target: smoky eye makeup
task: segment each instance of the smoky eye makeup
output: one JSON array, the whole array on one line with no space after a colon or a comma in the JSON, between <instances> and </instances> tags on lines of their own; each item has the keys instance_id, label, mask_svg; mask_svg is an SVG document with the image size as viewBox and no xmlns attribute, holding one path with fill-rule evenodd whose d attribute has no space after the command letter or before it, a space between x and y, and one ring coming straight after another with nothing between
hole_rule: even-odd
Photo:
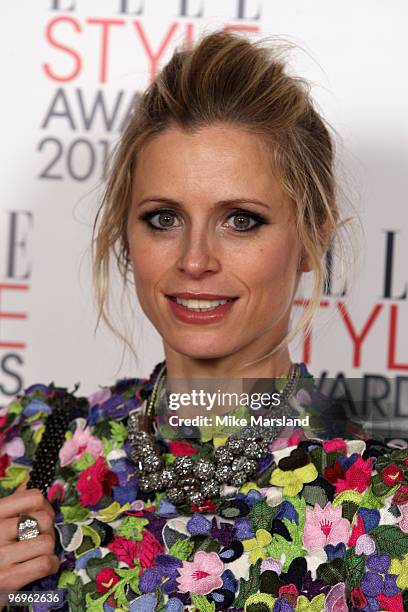
<instances>
[{"instance_id":1,"label":"smoky eye makeup","mask_svg":"<svg viewBox=\"0 0 408 612\"><path fill-rule=\"evenodd\" d=\"M231 228L240 233L247 232L258 229L262 225L269 224L268 220L262 215L249 210L243 209L234 209L236 210L229 211L227 215L227 221L234 219L238 220L233 222L237 225ZM249 224L252 222L252 225Z\"/></svg>"},{"instance_id":2,"label":"smoky eye makeup","mask_svg":"<svg viewBox=\"0 0 408 612\"><path fill-rule=\"evenodd\" d=\"M231 230L236 233L248 233L257 229L262 225L270 224L268 219L263 215L247 209L240 208L227 211L224 216L223 227ZM180 212L170 208L161 207L139 214L137 218L147 225L148 228L154 231L164 231L174 229L181 226L180 219Z\"/></svg>"},{"instance_id":3,"label":"smoky eye makeup","mask_svg":"<svg viewBox=\"0 0 408 612\"><path fill-rule=\"evenodd\" d=\"M159 208L151 211L147 211L139 215L138 218L143 222L151 229L161 231L165 231L174 227L179 227L179 224L175 226L174 222L180 215L174 210L166 208Z\"/></svg>"}]
</instances>

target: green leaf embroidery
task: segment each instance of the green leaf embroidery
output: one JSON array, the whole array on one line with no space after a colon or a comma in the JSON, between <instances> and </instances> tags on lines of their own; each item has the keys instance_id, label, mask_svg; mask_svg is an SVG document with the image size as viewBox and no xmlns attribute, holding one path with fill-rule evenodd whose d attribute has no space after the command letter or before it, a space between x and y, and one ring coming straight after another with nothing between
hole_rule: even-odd
<instances>
[{"instance_id":1,"label":"green leaf embroidery","mask_svg":"<svg viewBox=\"0 0 408 612\"><path fill-rule=\"evenodd\" d=\"M58 588L64 588L68 585L71 585L75 583L77 578L75 574L70 571L64 570L61 574L58 580Z\"/></svg>"},{"instance_id":2,"label":"green leaf embroidery","mask_svg":"<svg viewBox=\"0 0 408 612\"><path fill-rule=\"evenodd\" d=\"M36 446L38 446L41 440L45 430L45 426L43 424L42 426L35 430L35 431L32 437L32 440Z\"/></svg>"},{"instance_id":3,"label":"green leaf embroidery","mask_svg":"<svg viewBox=\"0 0 408 612\"><path fill-rule=\"evenodd\" d=\"M332 503L333 507L337 507L342 504L346 501L350 501L359 505L361 504L362 496L358 491L347 490L336 495Z\"/></svg>"},{"instance_id":4,"label":"green leaf embroidery","mask_svg":"<svg viewBox=\"0 0 408 612\"><path fill-rule=\"evenodd\" d=\"M373 492L371 486L365 491L361 504L361 505L368 508L381 509L384 505L384 503L381 498L377 497Z\"/></svg>"},{"instance_id":5,"label":"green leaf embroidery","mask_svg":"<svg viewBox=\"0 0 408 612\"><path fill-rule=\"evenodd\" d=\"M122 422L111 421L110 424L111 433L111 437L117 447L123 447L124 442L127 438L128 433L126 428Z\"/></svg>"},{"instance_id":6,"label":"green leaf embroidery","mask_svg":"<svg viewBox=\"0 0 408 612\"><path fill-rule=\"evenodd\" d=\"M317 578L323 580L328 584L333 586L340 582L344 582L345 578L345 564L343 559L339 558L335 558L329 563L324 563L318 566L317 571Z\"/></svg>"},{"instance_id":7,"label":"green leaf embroidery","mask_svg":"<svg viewBox=\"0 0 408 612\"><path fill-rule=\"evenodd\" d=\"M157 598L157 600L155 612L166 612L167 605L164 601L164 595L161 589L157 588L155 593Z\"/></svg>"},{"instance_id":8,"label":"green leaf embroidery","mask_svg":"<svg viewBox=\"0 0 408 612\"><path fill-rule=\"evenodd\" d=\"M82 612L85 607L85 603L83 595L83 584L81 578L78 576L73 584L69 584L64 587L68 590L67 597L67 601L69 608L70 612Z\"/></svg>"},{"instance_id":9,"label":"green leaf embroidery","mask_svg":"<svg viewBox=\"0 0 408 612\"><path fill-rule=\"evenodd\" d=\"M193 551L194 547L193 543L189 540L179 540L173 544L169 550L168 554L173 556L183 561L188 559Z\"/></svg>"},{"instance_id":10,"label":"green leaf embroidery","mask_svg":"<svg viewBox=\"0 0 408 612\"><path fill-rule=\"evenodd\" d=\"M309 485L305 485L302 491L301 496L305 499L306 503L312 506L318 504L322 508L324 508L328 500L327 494L323 488L315 485L311 486Z\"/></svg>"},{"instance_id":11,"label":"green leaf embroidery","mask_svg":"<svg viewBox=\"0 0 408 612\"><path fill-rule=\"evenodd\" d=\"M72 463L72 467L77 471L80 472L84 471L95 463L95 460L92 454L86 451L82 454L81 458L77 460Z\"/></svg>"},{"instance_id":12,"label":"green leaf embroidery","mask_svg":"<svg viewBox=\"0 0 408 612\"><path fill-rule=\"evenodd\" d=\"M345 565L347 580L347 585L350 589L359 587L363 575L365 570L365 559L364 555L356 555L353 547L347 550L345 557Z\"/></svg>"},{"instance_id":13,"label":"green leaf embroidery","mask_svg":"<svg viewBox=\"0 0 408 612\"><path fill-rule=\"evenodd\" d=\"M199 612L215 612L215 603L213 602L210 603L206 597L202 595L192 594L191 597L192 603L196 608Z\"/></svg>"},{"instance_id":14,"label":"green leaf embroidery","mask_svg":"<svg viewBox=\"0 0 408 612\"><path fill-rule=\"evenodd\" d=\"M128 510L130 506L129 502L122 506L120 506L119 502L114 501L108 506L98 511L98 519L106 523L114 521L121 514Z\"/></svg>"},{"instance_id":15,"label":"green leaf embroidery","mask_svg":"<svg viewBox=\"0 0 408 612\"><path fill-rule=\"evenodd\" d=\"M281 520L287 528L292 539L291 545L294 546L303 547L303 542L302 538L303 532L303 528L301 531L295 521L290 520L285 517Z\"/></svg>"},{"instance_id":16,"label":"green leaf embroidery","mask_svg":"<svg viewBox=\"0 0 408 612\"><path fill-rule=\"evenodd\" d=\"M271 543L265 549L268 556L278 560L280 559L283 553L285 556L285 561L283 567L283 571L287 571L291 562L296 558L305 556L306 552L300 543L293 542L289 542L282 536L278 534L273 534ZM301 537L299 532L297 538ZM288 520L286 524L290 522Z\"/></svg>"},{"instance_id":17,"label":"green leaf embroidery","mask_svg":"<svg viewBox=\"0 0 408 612\"><path fill-rule=\"evenodd\" d=\"M127 516L123 521L116 531L118 535L134 541L143 539L141 533L145 525L148 524L148 520L142 517Z\"/></svg>"},{"instance_id":18,"label":"green leaf embroidery","mask_svg":"<svg viewBox=\"0 0 408 612\"><path fill-rule=\"evenodd\" d=\"M312 450L309 454L312 462L315 466L320 476L324 475L324 471L328 465L326 452L320 447L319 447Z\"/></svg>"},{"instance_id":19,"label":"green leaf embroidery","mask_svg":"<svg viewBox=\"0 0 408 612\"><path fill-rule=\"evenodd\" d=\"M38 412L30 416L25 418L25 422L26 424L30 424L38 420L45 419L49 416L48 415L46 412L42 411L38 411Z\"/></svg>"},{"instance_id":20,"label":"green leaf embroidery","mask_svg":"<svg viewBox=\"0 0 408 612\"><path fill-rule=\"evenodd\" d=\"M382 525L370 532L370 536L375 540L376 544L377 552L388 554L393 558L397 558L402 559L405 554L408 554L408 537L397 527L393 525Z\"/></svg>"},{"instance_id":21,"label":"green leaf embroidery","mask_svg":"<svg viewBox=\"0 0 408 612\"><path fill-rule=\"evenodd\" d=\"M301 497L296 496L294 497L290 497L284 496L283 500L289 502L293 506L296 511L298 515L298 527L297 529L300 534L303 534L306 517L306 504L305 500Z\"/></svg>"},{"instance_id":22,"label":"green leaf embroidery","mask_svg":"<svg viewBox=\"0 0 408 612\"><path fill-rule=\"evenodd\" d=\"M211 537L204 535L191 536L190 541L193 545L193 550L191 556L196 552L200 550L207 552L219 552L220 546L216 540Z\"/></svg>"},{"instance_id":23,"label":"green leaf embroidery","mask_svg":"<svg viewBox=\"0 0 408 612\"><path fill-rule=\"evenodd\" d=\"M240 577L239 587L239 591L236 599L234 603L235 608L239 608L244 607L246 599L251 595L258 592L260 584L260 574L261 560L258 560L255 565L250 566L249 573L249 578L247 581Z\"/></svg>"},{"instance_id":24,"label":"green leaf embroidery","mask_svg":"<svg viewBox=\"0 0 408 612\"><path fill-rule=\"evenodd\" d=\"M12 402L12 403L8 405L8 414L12 414L19 415L23 410L23 406L18 402Z\"/></svg>"},{"instance_id":25,"label":"green leaf embroidery","mask_svg":"<svg viewBox=\"0 0 408 612\"><path fill-rule=\"evenodd\" d=\"M133 592L137 594L140 594L139 583L139 577L138 573L134 573L129 582L129 585Z\"/></svg>"},{"instance_id":26,"label":"green leaf embroidery","mask_svg":"<svg viewBox=\"0 0 408 612\"><path fill-rule=\"evenodd\" d=\"M1 486L5 489L11 489L17 487L21 484L27 479L28 473L28 469L26 468L14 466L9 466L5 472L6 475L0 479Z\"/></svg>"},{"instance_id":27,"label":"green leaf embroidery","mask_svg":"<svg viewBox=\"0 0 408 612\"><path fill-rule=\"evenodd\" d=\"M391 487L385 483L380 474L376 474L373 478L372 476L371 485L372 491L377 497L381 497L390 495Z\"/></svg>"},{"instance_id":28,"label":"green leaf embroidery","mask_svg":"<svg viewBox=\"0 0 408 612\"><path fill-rule=\"evenodd\" d=\"M113 444L105 437L103 438L102 439L103 449L103 453L105 457L111 452L113 448Z\"/></svg>"},{"instance_id":29,"label":"green leaf embroidery","mask_svg":"<svg viewBox=\"0 0 408 612\"><path fill-rule=\"evenodd\" d=\"M87 509L78 504L74 506L62 506L61 511L64 517L65 523L73 523L85 521L88 517L90 513Z\"/></svg>"},{"instance_id":30,"label":"green leaf embroidery","mask_svg":"<svg viewBox=\"0 0 408 612\"><path fill-rule=\"evenodd\" d=\"M345 518L351 523L358 509L358 505L353 502L349 501L345 501L342 506L342 517Z\"/></svg>"},{"instance_id":31,"label":"green leaf embroidery","mask_svg":"<svg viewBox=\"0 0 408 612\"><path fill-rule=\"evenodd\" d=\"M118 605L122 608L128 609L128 601L125 593L126 581L122 580L124 581L119 581L116 586L116 588L114 594L115 599Z\"/></svg>"},{"instance_id":32,"label":"green leaf embroidery","mask_svg":"<svg viewBox=\"0 0 408 612\"><path fill-rule=\"evenodd\" d=\"M87 525L83 524L82 526L81 524L81 529L84 536L85 537L90 537L96 549L100 546L101 542L101 537L99 533L89 525Z\"/></svg>"},{"instance_id":33,"label":"green leaf embroidery","mask_svg":"<svg viewBox=\"0 0 408 612\"><path fill-rule=\"evenodd\" d=\"M102 596L96 599L92 598L91 594L87 594L85 599L86 603L85 609L89 612L103 612L104 608L104 603L110 595L110 591Z\"/></svg>"},{"instance_id":34,"label":"green leaf embroidery","mask_svg":"<svg viewBox=\"0 0 408 612\"><path fill-rule=\"evenodd\" d=\"M263 500L256 502L252 508L248 516L251 521L254 530L263 529L270 531L273 519L277 512L279 507L278 506L273 508L268 505L267 501L264 498Z\"/></svg>"},{"instance_id":35,"label":"green leaf embroidery","mask_svg":"<svg viewBox=\"0 0 408 612\"><path fill-rule=\"evenodd\" d=\"M273 534L271 543L266 548L266 553L276 559L280 559L283 552L285 557L283 569L287 570L292 560L297 557L304 557L306 552L303 548L302 534L304 529L306 509L306 500L297 496L288 498L285 495L284 500L288 501L294 508L298 515L298 524L284 517L283 521L288 530L293 541L289 542L284 538L277 534Z\"/></svg>"},{"instance_id":36,"label":"green leaf embroidery","mask_svg":"<svg viewBox=\"0 0 408 612\"><path fill-rule=\"evenodd\" d=\"M115 570L115 571L120 578L124 578L128 580L129 581L135 576L133 575L138 575L139 569L140 571L140 566L136 564L135 563L135 567L131 568L120 568Z\"/></svg>"},{"instance_id":37,"label":"green leaf embroidery","mask_svg":"<svg viewBox=\"0 0 408 612\"><path fill-rule=\"evenodd\" d=\"M109 553L102 558L92 558L87 562L86 567L86 571L88 575L91 580L95 581L97 575L102 569L107 568L112 568L116 570L118 563L116 557L113 553Z\"/></svg>"}]
</instances>

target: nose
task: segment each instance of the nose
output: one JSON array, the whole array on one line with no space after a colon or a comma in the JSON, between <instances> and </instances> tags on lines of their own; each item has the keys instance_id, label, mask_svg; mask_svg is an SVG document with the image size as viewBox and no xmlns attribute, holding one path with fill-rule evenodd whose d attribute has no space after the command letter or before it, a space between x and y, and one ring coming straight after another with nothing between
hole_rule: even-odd
<instances>
[{"instance_id":1,"label":"nose","mask_svg":"<svg viewBox=\"0 0 408 612\"><path fill-rule=\"evenodd\" d=\"M221 268L221 264L214 241L214 236L210 235L210 231L207 225L200 228L192 228L184 234L183 240L181 246L181 253L177 263L178 269L193 278L199 278L207 273L211 273L218 272Z\"/></svg>"}]
</instances>

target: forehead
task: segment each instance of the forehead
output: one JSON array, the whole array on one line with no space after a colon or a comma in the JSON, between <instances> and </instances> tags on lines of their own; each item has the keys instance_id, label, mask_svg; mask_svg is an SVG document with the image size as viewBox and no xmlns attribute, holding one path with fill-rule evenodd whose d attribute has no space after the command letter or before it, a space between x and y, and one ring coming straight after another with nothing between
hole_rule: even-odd
<instances>
[{"instance_id":1,"label":"forehead","mask_svg":"<svg viewBox=\"0 0 408 612\"><path fill-rule=\"evenodd\" d=\"M243 128L221 124L204 127L192 132L173 127L167 129L149 140L138 154L133 183L134 194L139 198L144 198L154 194L166 196L183 201L192 197L202 198L208 201L235 198L251 197L277 201L283 198L281 182L273 168L271 149L261 137Z\"/></svg>"}]
</instances>

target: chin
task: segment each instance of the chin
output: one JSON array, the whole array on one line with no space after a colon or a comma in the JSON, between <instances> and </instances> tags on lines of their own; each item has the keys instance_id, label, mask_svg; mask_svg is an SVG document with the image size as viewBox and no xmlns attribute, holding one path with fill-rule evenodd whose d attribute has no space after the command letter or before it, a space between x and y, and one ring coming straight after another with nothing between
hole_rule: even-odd
<instances>
[{"instance_id":1,"label":"chin","mask_svg":"<svg viewBox=\"0 0 408 612\"><path fill-rule=\"evenodd\" d=\"M176 339L168 339L164 338L165 341L174 351L192 359L216 359L225 357L235 352L236 348L229 345L228 341L222 342L219 336L216 338L205 340L196 336L182 341L180 337Z\"/></svg>"}]
</instances>

